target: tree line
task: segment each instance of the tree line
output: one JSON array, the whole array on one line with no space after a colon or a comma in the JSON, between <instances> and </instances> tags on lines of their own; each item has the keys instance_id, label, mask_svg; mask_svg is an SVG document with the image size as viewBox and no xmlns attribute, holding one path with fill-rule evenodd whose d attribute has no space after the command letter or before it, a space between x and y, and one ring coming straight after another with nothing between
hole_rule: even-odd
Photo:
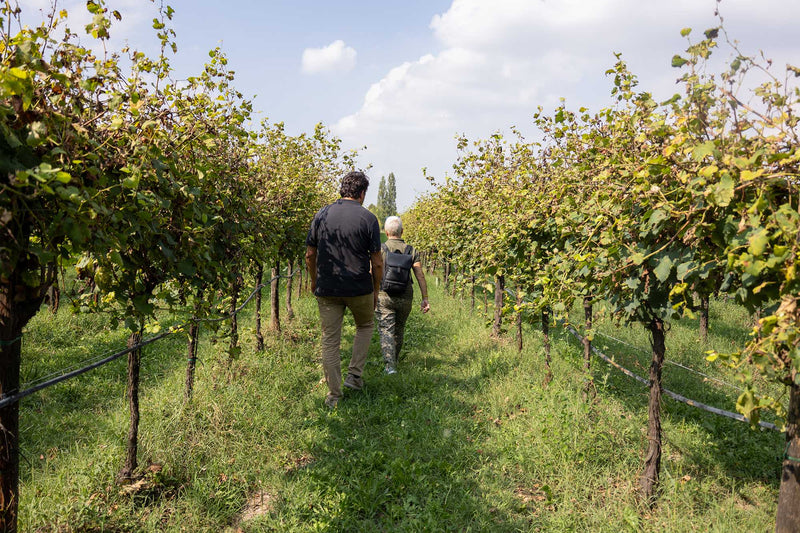
<instances>
[{"instance_id":1,"label":"tree line","mask_svg":"<svg viewBox=\"0 0 800 533\"><path fill-rule=\"evenodd\" d=\"M620 56L607 74L612 81L612 104L597 112L560 105L551 115L540 108L533 118L541 139L532 143L515 131L510 141L499 134L473 141L460 137L453 176L433 181L437 188L419 198L404 217L407 239L443 268L447 282L458 275L466 284L487 283L495 290L494 334L499 336L504 310L526 310L541 318L549 380L549 324L578 306L584 315L585 396L593 394L590 366L593 307L602 302L619 322L641 324L649 332L652 348L647 448L640 483L642 500L655 504L661 461L661 377L667 342L668 321L697 314L707 329L709 296L726 294L751 311L755 323L750 340L735 353L712 353L707 357L735 369L744 386L736 408L755 425L763 412L772 411L783 421L787 437L776 523L778 531L800 531L800 301L800 282L796 270L800 246L798 116L800 69L744 54L719 27L707 30L695 41L688 27L681 32L688 42L685 52L672 58L672 67L679 70L679 93L662 102L638 88L638 80ZM717 69L710 58L723 42L734 58ZM776 396L759 387L755 375L782 386L783 394Z\"/></svg>"}]
</instances>

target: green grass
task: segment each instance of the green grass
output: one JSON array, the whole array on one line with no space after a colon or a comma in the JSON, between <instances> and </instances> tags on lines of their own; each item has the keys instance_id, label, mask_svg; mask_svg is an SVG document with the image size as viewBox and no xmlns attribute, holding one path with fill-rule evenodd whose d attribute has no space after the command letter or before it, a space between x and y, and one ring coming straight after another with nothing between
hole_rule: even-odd
<instances>
[{"instance_id":1,"label":"green grass","mask_svg":"<svg viewBox=\"0 0 800 533\"><path fill-rule=\"evenodd\" d=\"M318 359L316 303L308 296L295 303L296 319L285 322L282 335L268 335L266 352L255 353L252 317L240 321L241 355L229 366L224 338L213 344L211 331L203 330L194 399L184 404L185 338L178 334L144 349L142 375L142 408L139 459L143 469L157 464L141 491L123 495L113 480L122 464L126 431L125 362L121 360L31 396L22 402L21 524L24 531L420 531L773 531L783 436L689 408L667 399L663 405L665 447L658 507L650 511L637 503L636 490L645 442L647 389L597 360L592 367L599 394L592 404L581 401L581 347L561 330L553 330L554 381L545 390L541 337L534 326L526 326L525 349L518 354L511 341L491 341L481 312L470 313L468 302L446 297L431 278L432 313L424 316L415 308L408 325L405 357L396 376L382 375L377 337L371 345L364 392L347 392L334 412L322 407L326 389ZM124 346L125 331L113 330L102 316L49 315L44 311L27 327L24 344L23 382L48 374L78 360ZM690 323L675 325L668 336L668 357L733 383L725 369L705 362ZM666 387L731 411L737 393L667 366ZM713 301L712 342L720 345L746 333L746 317L732 306ZM643 331L598 324L616 338L646 350L648 343ZM605 340L604 350L635 367L648 359L634 348L618 349ZM347 319L342 353L347 357L355 326Z\"/></svg>"}]
</instances>

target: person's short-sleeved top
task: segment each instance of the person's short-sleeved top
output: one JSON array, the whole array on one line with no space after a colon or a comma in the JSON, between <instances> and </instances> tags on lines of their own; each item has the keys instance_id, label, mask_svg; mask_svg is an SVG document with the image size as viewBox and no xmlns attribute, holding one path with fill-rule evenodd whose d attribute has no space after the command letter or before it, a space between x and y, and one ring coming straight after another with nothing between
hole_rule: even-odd
<instances>
[{"instance_id":1,"label":"person's short-sleeved top","mask_svg":"<svg viewBox=\"0 0 800 533\"><path fill-rule=\"evenodd\" d=\"M306 240L306 245L317 248L317 281L315 295L325 297L339 297L360 296L373 293L370 254L381 250L379 222L377 218L357 201L345 199L341 199L321 209L314 217Z\"/></svg>"},{"instance_id":2,"label":"person's short-sleeved top","mask_svg":"<svg viewBox=\"0 0 800 533\"><path fill-rule=\"evenodd\" d=\"M399 252L403 253L408 245L404 241L403 239L394 237L389 237L385 243L387 249L391 252ZM411 254L413 258L412 264L420 263L420 256L417 250L411 247ZM412 295L413 293L413 274L409 279L408 285L405 296ZM384 264L386 261L386 255L384 251L383 256Z\"/></svg>"}]
</instances>

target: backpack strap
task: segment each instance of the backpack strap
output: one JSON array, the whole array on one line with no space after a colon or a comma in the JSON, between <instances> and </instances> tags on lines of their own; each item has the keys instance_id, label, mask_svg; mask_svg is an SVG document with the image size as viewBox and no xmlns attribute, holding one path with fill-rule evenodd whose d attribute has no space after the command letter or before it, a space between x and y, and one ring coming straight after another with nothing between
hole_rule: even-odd
<instances>
[{"instance_id":1,"label":"backpack strap","mask_svg":"<svg viewBox=\"0 0 800 533\"><path fill-rule=\"evenodd\" d=\"M406 255L411 255L412 250L412 246L409 244L407 244L405 249L403 253Z\"/></svg>"},{"instance_id":2,"label":"backpack strap","mask_svg":"<svg viewBox=\"0 0 800 533\"><path fill-rule=\"evenodd\" d=\"M381 290L383 288L383 284L386 277L387 272L386 265L387 256L389 252L387 245L384 243L381 244L382 259L384 263L383 273L382 276L380 286Z\"/></svg>"}]
</instances>

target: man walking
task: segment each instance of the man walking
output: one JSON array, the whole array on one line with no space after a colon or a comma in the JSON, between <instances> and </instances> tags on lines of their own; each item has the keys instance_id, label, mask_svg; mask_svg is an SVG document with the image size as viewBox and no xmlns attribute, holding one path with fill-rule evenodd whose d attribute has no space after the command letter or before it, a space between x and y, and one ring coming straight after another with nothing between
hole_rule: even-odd
<instances>
[{"instance_id":1,"label":"man walking","mask_svg":"<svg viewBox=\"0 0 800 533\"><path fill-rule=\"evenodd\" d=\"M342 325L345 309L350 309L356 325L352 356L343 386L357 391L363 387L362 375L373 330L373 313L377 303L378 292L383 272L379 224L377 218L362 205L370 181L363 172L351 171L343 177L340 188L340 199L320 210L313 219L307 238L306 262L311 279L312 291L317 299L322 330L322 366L329 390L325 400L326 407L334 408L342 396L341 362L340 349Z\"/></svg>"}]
</instances>

